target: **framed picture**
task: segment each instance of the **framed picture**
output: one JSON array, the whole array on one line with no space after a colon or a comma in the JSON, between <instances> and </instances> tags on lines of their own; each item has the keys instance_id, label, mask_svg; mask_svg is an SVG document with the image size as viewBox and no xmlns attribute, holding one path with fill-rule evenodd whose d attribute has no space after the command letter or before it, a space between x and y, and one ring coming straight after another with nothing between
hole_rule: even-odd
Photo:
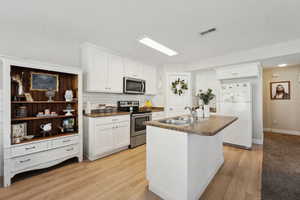
<instances>
[{"instance_id":1,"label":"framed picture","mask_svg":"<svg viewBox=\"0 0 300 200\"><path fill-rule=\"evenodd\" d=\"M17 124L12 124L12 137L15 138L21 137L21 138L27 135L27 123L21 123Z\"/></svg>"},{"instance_id":2,"label":"framed picture","mask_svg":"<svg viewBox=\"0 0 300 200\"><path fill-rule=\"evenodd\" d=\"M26 100L26 101L31 102L33 102L34 101L30 93L24 93Z\"/></svg>"},{"instance_id":3,"label":"framed picture","mask_svg":"<svg viewBox=\"0 0 300 200\"><path fill-rule=\"evenodd\" d=\"M58 91L59 83L59 78L57 74L51 74L43 73L31 72L31 85L30 90L33 91L47 91L51 90Z\"/></svg>"},{"instance_id":4,"label":"framed picture","mask_svg":"<svg viewBox=\"0 0 300 200\"><path fill-rule=\"evenodd\" d=\"M278 82L271 82L270 85L270 91L271 99L274 100L289 100L291 95L290 92L290 81L282 81Z\"/></svg>"}]
</instances>

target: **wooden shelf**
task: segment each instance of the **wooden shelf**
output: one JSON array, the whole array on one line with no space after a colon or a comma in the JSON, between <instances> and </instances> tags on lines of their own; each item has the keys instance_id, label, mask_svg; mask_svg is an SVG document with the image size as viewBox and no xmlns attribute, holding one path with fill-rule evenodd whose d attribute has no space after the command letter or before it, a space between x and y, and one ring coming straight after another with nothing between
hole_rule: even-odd
<instances>
[{"instance_id":1,"label":"wooden shelf","mask_svg":"<svg viewBox=\"0 0 300 200\"><path fill-rule=\"evenodd\" d=\"M70 132L66 133L61 133L51 136L42 137L38 137L28 140L24 140L21 142L17 144L11 144L13 145L17 145L27 143L38 141L50 139L53 139L64 136L69 136L78 134L78 132Z\"/></svg>"},{"instance_id":2,"label":"wooden shelf","mask_svg":"<svg viewBox=\"0 0 300 200\"><path fill-rule=\"evenodd\" d=\"M65 116L67 115L57 115L59 116L54 116L38 117L28 117L16 118L12 118L12 121L22 121L37 120L52 119L67 118L77 117L77 115Z\"/></svg>"},{"instance_id":3,"label":"wooden shelf","mask_svg":"<svg viewBox=\"0 0 300 200\"><path fill-rule=\"evenodd\" d=\"M73 103L77 103L77 101L73 101L69 102L65 101L31 101L33 102L27 101L13 101L10 103L15 104L62 104Z\"/></svg>"}]
</instances>

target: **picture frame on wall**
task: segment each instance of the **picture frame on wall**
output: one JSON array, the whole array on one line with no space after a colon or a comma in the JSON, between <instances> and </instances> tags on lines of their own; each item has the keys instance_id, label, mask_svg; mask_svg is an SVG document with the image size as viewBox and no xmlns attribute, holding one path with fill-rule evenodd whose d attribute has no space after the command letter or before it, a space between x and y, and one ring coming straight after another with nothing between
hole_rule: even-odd
<instances>
[{"instance_id":1,"label":"picture frame on wall","mask_svg":"<svg viewBox=\"0 0 300 200\"><path fill-rule=\"evenodd\" d=\"M290 83L290 81L279 81L277 82L271 82L270 85L270 94L271 100L290 100L291 96Z\"/></svg>"},{"instance_id":2,"label":"picture frame on wall","mask_svg":"<svg viewBox=\"0 0 300 200\"><path fill-rule=\"evenodd\" d=\"M30 81L31 85L30 86L30 90L33 91L50 91L48 90L58 91L59 83L59 75L57 74L52 74L36 72L31 72Z\"/></svg>"}]
</instances>

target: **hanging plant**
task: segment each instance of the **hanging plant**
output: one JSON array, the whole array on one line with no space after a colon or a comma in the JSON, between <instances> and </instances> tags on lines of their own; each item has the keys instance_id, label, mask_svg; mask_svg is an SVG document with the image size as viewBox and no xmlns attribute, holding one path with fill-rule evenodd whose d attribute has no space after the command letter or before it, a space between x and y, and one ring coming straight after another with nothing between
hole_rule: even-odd
<instances>
[{"instance_id":1,"label":"hanging plant","mask_svg":"<svg viewBox=\"0 0 300 200\"><path fill-rule=\"evenodd\" d=\"M186 90L188 90L188 87L186 82L184 81L186 80L180 80L180 78L177 79L179 80L174 80L176 81L172 82L171 88L174 94L178 94L180 97L184 92Z\"/></svg>"}]
</instances>

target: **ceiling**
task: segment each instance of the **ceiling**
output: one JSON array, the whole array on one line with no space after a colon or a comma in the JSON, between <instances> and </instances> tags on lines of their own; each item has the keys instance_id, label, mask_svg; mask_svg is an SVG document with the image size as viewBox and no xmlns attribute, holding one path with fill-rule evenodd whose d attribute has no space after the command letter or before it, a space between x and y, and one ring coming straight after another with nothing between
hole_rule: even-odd
<instances>
[{"instance_id":1,"label":"ceiling","mask_svg":"<svg viewBox=\"0 0 300 200\"><path fill-rule=\"evenodd\" d=\"M262 66L265 68L269 68L276 67L280 64L287 64L289 66L296 65L300 65L300 54L294 54L290 55L277 57L272 58L261 61Z\"/></svg>"},{"instance_id":2,"label":"ceiling","mask_svg":"<svg viewBox=\"0 0 300 200\"><path fill-rule=\"evenodd\" d=\"M186 64L193 63L199 60L267 45L296 39L300 37L300 28L299 24L300 14L299 10L300 0L242 0L229 0L225 1L215 0L146 0L91 0L87 1L61 0L42 1L38 0L5 0L0 8L0 38L5 31L5 36L13 34L16 38L25 35L32 35L52 41L79 45L84 42L89 42L109 48L126 56L130 56L145 62L156 64ZM144 35L146 35L178 52L179 56L169 57L164 55L138 43L137 39ZM197 33L216 26L217 32L201 37Z\"/></svg>"}]
</instances>

